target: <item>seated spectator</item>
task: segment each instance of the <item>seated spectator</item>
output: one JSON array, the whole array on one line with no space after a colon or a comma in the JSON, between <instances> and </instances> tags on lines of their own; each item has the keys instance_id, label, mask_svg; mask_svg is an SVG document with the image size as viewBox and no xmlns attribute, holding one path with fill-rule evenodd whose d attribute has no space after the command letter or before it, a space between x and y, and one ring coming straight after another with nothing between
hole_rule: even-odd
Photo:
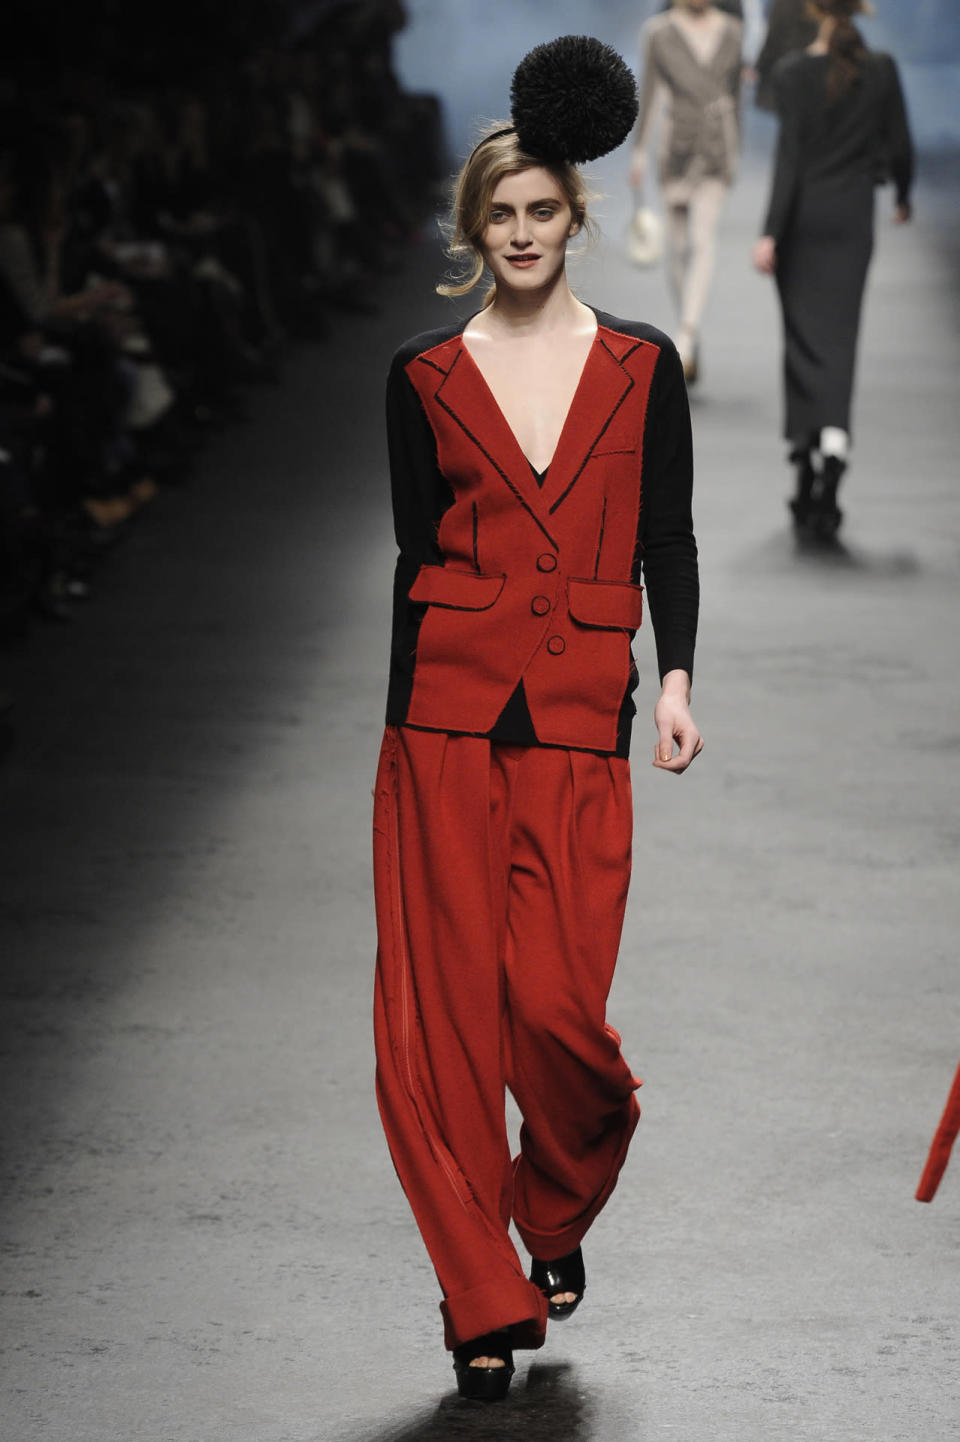
<instances>
[{"instance_id":1,"label":"seated spectator","mask_svg":"<svg viewBox=\"0 0 960 1442\"><path fill-rule=\"evenodd\" d=\"M110 7L109 46L88 11L63 11L54 37L34 13L14 68L12 50L0 55L0 638L23 630L34 615L61 621L88 590L97 563L155 492L157 479L182 479L205 433L245 413L249 383L278 378L278 357L288 337L324 338L334 309L371 310L432 207L435 188L446 167L437 101L404 93L391 67L391 39L406 20L401 0L343 0L339 5L234 13L226 27L207 6L182 11L175 27L154 7Z\"/></svg>"}]
</instances>

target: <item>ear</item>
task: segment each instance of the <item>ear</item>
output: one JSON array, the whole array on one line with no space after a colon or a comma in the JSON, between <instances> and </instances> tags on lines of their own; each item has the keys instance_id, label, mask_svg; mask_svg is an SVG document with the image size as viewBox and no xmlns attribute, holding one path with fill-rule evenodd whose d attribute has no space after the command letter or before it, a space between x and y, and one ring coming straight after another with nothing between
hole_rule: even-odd
<instances>
[{"instance_id":1,"label":"ear","mask_svg":"<svg viewBox=\"0 0 960 1442\"><path fill-rule=\"evenodd\" d=\"M574 219L571 222L568 232L568 238L572 238L580 233L581 227L580 222Z\"/></svg>"}]
</instances>

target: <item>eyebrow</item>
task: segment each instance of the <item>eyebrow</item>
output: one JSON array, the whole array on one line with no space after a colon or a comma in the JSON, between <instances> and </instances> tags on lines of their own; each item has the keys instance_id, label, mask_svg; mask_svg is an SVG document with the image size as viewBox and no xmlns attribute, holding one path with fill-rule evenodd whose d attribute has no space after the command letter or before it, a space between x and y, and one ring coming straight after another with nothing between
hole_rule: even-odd
<instances>
[{"instance_id":1,"label":"eyebrow","mask_svg":"<svg viewBox=\"0 0 960 1442\"><path fill-rule=\"evenodd\" d=\"M551 197L529 202L526 207L528 209L534 209L552 206L560 207L563 203L561 200L555 197ZM490 205L490 209L515 210L515 206L508 202L499 202L492 200Z\"/></svg>"}]
</instances>

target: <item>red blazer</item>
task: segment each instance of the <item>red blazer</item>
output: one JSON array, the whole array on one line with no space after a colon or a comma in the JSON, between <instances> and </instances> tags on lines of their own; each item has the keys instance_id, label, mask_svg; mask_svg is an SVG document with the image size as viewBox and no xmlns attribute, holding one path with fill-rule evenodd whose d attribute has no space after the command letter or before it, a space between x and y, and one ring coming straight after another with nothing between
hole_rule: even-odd
<instances>
[{"instance_id":1,"label":"red blazer","mask_svg":"<svg viewBox=\"0 0 960 1442\"><path fill-rule=\"evenodd\" d=\"M644 484L647 465L656 465L668 535L660 534L661 558L685 531L687 561L697 559L688 510L691 474L688 413L681 372L672 344L652 327L632 326L630 334L599 316L599 328L542 488L457 331L415 341L397 353L388 394L388 428L400 558L395 606L395 669L387 720L432 729L504 736L505 707L516 708L519 689L538 743L622 753L637 679L630 642L643 614L640 572L647 543ZM661 669L693 665L689 616L670 622L689 638Z\"/></svg>"}]
</instances>

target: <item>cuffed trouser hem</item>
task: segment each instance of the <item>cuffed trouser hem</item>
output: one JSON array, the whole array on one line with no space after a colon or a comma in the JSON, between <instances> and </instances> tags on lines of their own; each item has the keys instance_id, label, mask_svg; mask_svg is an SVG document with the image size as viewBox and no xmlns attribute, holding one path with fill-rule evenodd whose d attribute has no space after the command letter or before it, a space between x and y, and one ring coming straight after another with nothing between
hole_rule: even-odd
<instances>
[{"instance_id":1,"label":"cuffed trouser hem","mask_svg":"<svg viewBox=\"0 0 960 1442\"><path fill-rule=\"evenodd\" d=\"M546 1231L534 1227L518 1214L515 1201L513 1220L524 1245L534 1258L541 1261L553 1261L569 1254L579 1246L595 1218L606 1204L615 1187L633 1135L640 1118L640 1108L634 1096L628 1102L628 1113L621 1142L603 1187L588 1207L566 1226L558 1230ZM515 1169L521 1163L519 1156L515 1163Z\"/></svg>"},{"instance_id":2,"label":"cuffed trouser hem","mask_svg":"<svg viewBox=\"0 0 960 1442\"><path fill-rule=\"evenodd\" d=\"M544 1344L547 1320L547 1301L539 1289L521 1276L507 1281L492 1282L446 1298L439 1306L444 1319L445 1346L451 1350L458 1345L489 1332L511 1327L511 1346L520 1349L537 1349Z\"/></svg>"}]
</instances>

